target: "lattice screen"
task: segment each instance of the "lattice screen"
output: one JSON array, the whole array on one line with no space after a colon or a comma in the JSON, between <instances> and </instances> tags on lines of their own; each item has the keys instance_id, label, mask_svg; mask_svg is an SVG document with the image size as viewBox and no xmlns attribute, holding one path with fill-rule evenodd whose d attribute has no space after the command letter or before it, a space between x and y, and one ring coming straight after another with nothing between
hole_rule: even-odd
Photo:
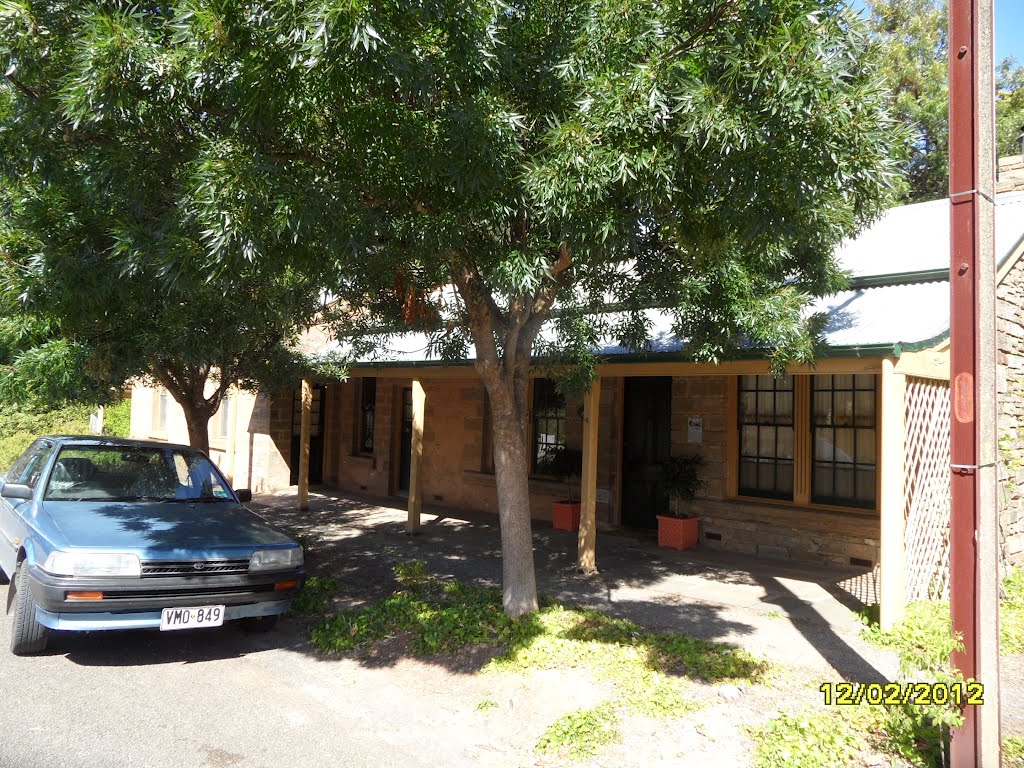
<instances>
[{"instance_id":1,"label":"lattice screen","mask_svg":"<svg viewBox=\"0 0 1024 768\"><path fill-rule=\"evenodd\" d=\"M906 391L906 434L904 484L906 523L905 544L906 600L943 599L948 598L949 578L950 460L950 399L948 383L912 377L908 377Z\"/></svg>"}]
</instances>

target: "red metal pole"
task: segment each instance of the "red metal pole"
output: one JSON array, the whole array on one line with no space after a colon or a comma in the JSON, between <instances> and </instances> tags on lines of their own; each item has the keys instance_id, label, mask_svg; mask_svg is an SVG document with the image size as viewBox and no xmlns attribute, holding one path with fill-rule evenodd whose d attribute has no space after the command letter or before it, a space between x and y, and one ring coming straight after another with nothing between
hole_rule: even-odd
<instances>
[{"instance_id":1,"label":"red metal pole","mask_svg":"<svg viewBox=\"0 0 1024 768\"><path fill-rule=\"evenodd\" d=\"M979 441L977 407L979 401L978 298L979 211L978 200L979 178L977 156L978 137L977 0L950 0L949 13L950 142L951 260L950 376L952 405L951 432L951 517L950 522L951 616L954 630L963 635L964 650L953 654L952 663L967 678L978 678L978 530L979 524L978 485ZM950 764L959 768L979 765L979 720L975 706L964 707L964 725L953 734Z\"/></svg>"}]
</instances>

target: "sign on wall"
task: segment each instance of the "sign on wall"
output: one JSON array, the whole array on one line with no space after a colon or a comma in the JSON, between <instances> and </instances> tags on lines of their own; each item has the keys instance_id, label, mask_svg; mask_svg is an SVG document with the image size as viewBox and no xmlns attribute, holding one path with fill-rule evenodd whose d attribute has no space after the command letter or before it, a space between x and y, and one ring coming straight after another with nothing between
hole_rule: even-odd
<instances>
[{"instance_id":1,"label":"sign on wall","mask_svg":"<svg viewBox=\"0 0 1024 768\"><path fill-rule=\"evenodd\" d=\"M687 419L687 442L701 444L703 439L703 417L699 415L695 416L689 416Z\"/></svg>"}]
</instances>

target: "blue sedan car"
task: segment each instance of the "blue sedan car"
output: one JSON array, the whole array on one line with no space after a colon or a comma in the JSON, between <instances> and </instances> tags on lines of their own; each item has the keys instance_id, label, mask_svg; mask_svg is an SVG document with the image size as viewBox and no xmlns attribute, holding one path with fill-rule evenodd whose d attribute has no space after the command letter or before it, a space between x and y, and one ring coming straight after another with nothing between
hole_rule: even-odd
<instances>
[{"instance_id":1,"label":"blue sedan car","mask_svg":"<svg viewBox=\"0 0 1024 768\"><path fill-rule=\"evenodd\" d=\"M241 505L252 497L249 491L235 492L204 453L186 446L107 438L57 436L38 438L0 479L0 568L9 579L7 607L13 615L12 652L26 655L44 650L50 630L91 631L158 627L161 631L218 626L235 619L254 629L268 629L286 609L305 581L302 546Z\"/></svg>"}]
</instances>

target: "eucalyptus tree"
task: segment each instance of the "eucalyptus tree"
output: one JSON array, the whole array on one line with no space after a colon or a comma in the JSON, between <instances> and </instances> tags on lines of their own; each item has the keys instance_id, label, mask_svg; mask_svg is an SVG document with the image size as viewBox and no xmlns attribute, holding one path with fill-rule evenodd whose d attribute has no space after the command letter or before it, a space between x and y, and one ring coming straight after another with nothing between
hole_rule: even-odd
<instances>
[{"instance_id":1,"label":"eucalyptus tree","mask_svg":"<svg viewBox=\"0 0 1024 768\"><path fill-rule=\"evenodd\" d=\"M6 315L0 323L0 397L8 401L52 402L67 399L94 402L131 379L162 385L183 408L192 445L208 448L207 424L229 387L278 386L320 366L337 373L332 361L308 360L296 347L298 333L326 311L315 269L294 270L289 260L302 256L303 242L280 226L289 205L303 204L301 193L274 198L274 171L254 168L249 144L260 142L256 115L235 122L227 112L238 107L233 97L203 83L202 68L174 44L173 8L68 2L21 2L2 0L0 16L0 190L0 298ZM257 210L244 234L231 230L234 205ZM241 257L218 264L206 258L211 249L231 249ZM204 221L195 211L215 198L217 222ZM308 201L293 226L318 217L317 205ZM303 183L290 169L278 179L285 188ZM223 58L216 63L230 69L235 64Z\"/></svg>"},{"instance_id":2,"label":"eucalyptus tree","mask_svg":"<svg viewBox=\"0 0 1024 768\"><path fill-rule=\"evenodd\" d=\"M155 7L40 0L0 0L0 58L8 70L6 96L18 136L34 148L27 154L6 134L4 149L22 159L8 179L31 170L31 198L75 215L30 230L18 246L40 281L71 254L100 261L115 279L151 274L158 285L190 284L205 269L213 276L296 274L329 288L338 309L336 331L364 349L392 330L425 332L442 359L470 356L490 398L506 612L516 617L537 608L529 508L528 379L538 356L557 364L562 388L588 388L596 367L591 348L604 336L644 350L650 329L644 310L655 305L671 312L693 358L716 361L752 344L764 348L778 366L812 359L818 323L804 311L811 298L843 284L832 250L881 209L895 177L889 159L894 134L862 23L838 0L370 0L173 0Z\"/></svg>"}]
</instances>

